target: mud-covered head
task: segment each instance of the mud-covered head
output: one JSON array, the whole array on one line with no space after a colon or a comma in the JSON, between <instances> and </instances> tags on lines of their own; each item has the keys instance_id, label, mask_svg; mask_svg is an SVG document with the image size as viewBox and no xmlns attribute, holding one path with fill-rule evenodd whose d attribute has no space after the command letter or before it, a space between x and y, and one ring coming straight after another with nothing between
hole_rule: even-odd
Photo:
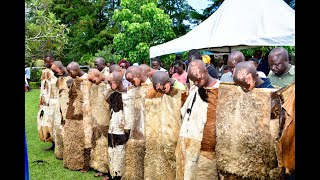
<instances>
[{"instance_id":1,"label":"mud-covered head","mask_svg":"<svg viewBox=\"0 0 320 180\"><path fill-rule=\"evenodd\" d=\"M80 65L76 62L72 61L74 62L69 63L67 67L67 70L70 75L72 78L76 78L79 74L80 70Z\"/></svg>"},{"instance_id":2,"label":"mud-covered head","mask_svg":"<svg viewBox=\"0 0 320 180\"><path fill-rule=\"evenodd\" d=\"M206 86L208 83L209 78L208 76L209 74L204 62L200 59L195 59L194 61L193 59L189 65L188 70L188 75L189 79L193 81L195 85L201 88L202 87L206 87Z\"/></svg>"},{"instance_id":3,"label":"mud-covered head","mask_svg":"<svg viewBox=\"0 0 320 180\"><path fill-rule=\"evenodd\" d=\"M233 51L229 54L228 58L227 65L229 69L231 72L232 74L233 72L233 71L236 65L240 62L241 62L245 61L245 57L242 52L238 51Z\"/></svg>"},{"instance_id":4,"label":"mud-covered head","mask_svg":"<svg viewBox=\"0 0 320 180\"><path fill-rule=\"evenodd\" d=\"M167 73L163 71L157 71L153 73L152 78L153 87L156 91L164 93L166 89L165 85L170 82L168 82L170 78L168 74L169 73Z\"/></svg>"},{"instance_id":5,"label":"mud-covered head","mask_svg":"<svg viewBox=\"0 0 320 180\"><path fill-rule=\"evenodd\" d=\"M233 78L234 82L240 86L244 92L248 92L254 88L255 88L258 77L257 71L255 66L252 62L248 61L243 61L245 62L239 62L235 67L233 74Z\"/></svg>"},{"instance_id":6,"label":"mud-covered head","mask_svg":"<svg viewBox=\"0 0 320 180\"><path fill-rule=\"evenodd\" d=\"M52 67L50 67L56 77L63 76L64 76L68 75L68 72L65 66L63 65L61 61L54 61L51 66Z\"/></svg>"},{"instance_id":7,"label":"mud-covered head","mask_svg":"<svg viewBox=\"0 0 320 180\"><path fill-rule=\"evenodd\" d=\"M123 75L122 73L118 71L113 71L115 72L110 73L108 77L108 81L111 87L111 89L115 91L116 90L122 91L123 89L122 81Z\"/></svg>"}]
</instances>

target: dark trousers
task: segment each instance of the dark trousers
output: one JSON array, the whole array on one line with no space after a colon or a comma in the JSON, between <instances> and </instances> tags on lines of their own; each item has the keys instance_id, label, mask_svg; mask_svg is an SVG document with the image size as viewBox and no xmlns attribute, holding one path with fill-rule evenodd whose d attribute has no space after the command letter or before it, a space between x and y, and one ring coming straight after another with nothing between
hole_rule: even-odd
<instances>
[{"instance_id":1,"label":"dark trousers","mask_svg":"<svg viewBox=\"0 0 320 180\"><path fill-rule=\"evenodd\" d=\"M29 90L31 90L30 83L30 79L27 78L28 85L27 88Z\"/></svg>"}]
</instances>

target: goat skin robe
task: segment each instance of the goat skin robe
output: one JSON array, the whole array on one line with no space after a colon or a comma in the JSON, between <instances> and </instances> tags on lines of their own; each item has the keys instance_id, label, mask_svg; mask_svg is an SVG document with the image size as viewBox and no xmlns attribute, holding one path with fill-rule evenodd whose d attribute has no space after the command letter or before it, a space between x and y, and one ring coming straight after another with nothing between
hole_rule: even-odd
<instances>
[{"instance_id":1,"label":"goat skin robe","mask_svg":"<svg viewBox=\"0 0 320 180\"><path fill-rule=\"evenodd\" d=\"M126 144L126 150L125 171L122 179L134 180L135 179L137 180L144 179L144 167L145 145L144 123L145 119L145 98L149 89L154 87L152 85L143 83L141 86L128 88L128 94L131 94L134 109L133 112L133 118L134 118L128 142Z\"/></svg>"},{"instance_id":2,"label":"goat skin robe","mask_svg":"<svg viewBox=\"0 0 320 180\"><path fill-rule=\"evenodd\" d=\"M89 169L90 165L90 154L92 146L91 140L92 138L92 120L90 112L90 102L89 95L91 84L87 79L77 78L74 79L73 83L69 92L69 100L67 109L66 114L66 118L64 128L64 144L63 159L64 167L73 170Z\"/></svg>"},{"instance_id":3,"label":"goat skin robe","mask_svg":"<svg viewBox=\"0 0 320 180\"><path fill-rule=\"evenodd\" d=\"M176 180L205 179L218 180L218 175L216 167L215 141L215 116L217 95L219 89L220 81L216 81L218 82L211 88L205 90L208 97L208 102L203 101L200 96L198 87L194 85L190 88L188 97L187 97L181 110L181 114L183 119L179 135L179 137L175 153L177 166L176 175Z\"/></svg>"},{"instance_id":4,"label":"goat skin robe","mask_svg":"<svg viewBox=\"0 0 320 180\"><path fill-rule=\"evenodd\" d=\"M277 165L275 149L275 140L271 130L271 95L277 89L265 88L255 88L248 92L244 92L239 86L232 84L224 84L222 83L220 87L217 108L216 122L217 142L216 146L217 166L219 172L224 176L233 175L239 179L279 179L279 169Z\"/></svg>"},{"instance_id":5,"label":"goat skin robe","mask_svg":"<svg viewBox=\"0 0 320 180\"><path fill-rule=\"evenodd\" d=\"M42 70L41 80L40 95L39 108L37 116L37 120L38 134L41 141L48 142L53 142L54 140L53 126L54 122L54 110L56 106L57 101L52 98L56 98L56 95L54 91L55 87L54 88L57 79L54 75L53 71L48 68L46 68ZM54 100L50 103L51 98L52 99Z\"/></svg>"},{"instance_id":6,"label":"goat skin robe","mask_svg":"<svg viewBox=\"0 0 320 180\"><path fill-rule=\"evenodd\" d=\"M182 91L178 90L172 88L172 95L162 94L157 92L151 87L145 100L145 136L145 147L146 149L144 161L144 180L157 180L164 179L168 180L175 179L176 173L176 163L175 150L177 143L180 128L181 124L181 117L180 113L181 105L181 95Z\"/></svg>"},{"instance_id":7,"label":"goat skin robe","mask_svg":"<svg viewBox=\"0 0 320 180\"><path fill-rule=\"evenodd\" d=\"M92 147L91 152L90 167L100 172L105 173L109 173L109 167L108 162L109 164L108 149L108 130L110 123L110 108L107 102L107 97L112 91L109 84L101 83L98 85L92 84L90 91L90 111L92 119L92 133L93 131L92 140Z\"/></svg>"},{"instance_id":8,"label":"goat skin robe","mask_svg":"<svg viewBox=\"0 0 320 180\"><path fill-rule=\"evenodd\" d=\"M66 82L72 77L68 76L65 76L67 77L59 76L56 83L58 94L58 102L56 108L57 114L54 122L53 131L55 135L54 137L55 145L54 154L57 159L63 159L63 148L64 148L63 144L64 124L66 117L67 103L69 100L69 96L68 98L69 93L69 89Z\"/></svg>"}]
</instances>

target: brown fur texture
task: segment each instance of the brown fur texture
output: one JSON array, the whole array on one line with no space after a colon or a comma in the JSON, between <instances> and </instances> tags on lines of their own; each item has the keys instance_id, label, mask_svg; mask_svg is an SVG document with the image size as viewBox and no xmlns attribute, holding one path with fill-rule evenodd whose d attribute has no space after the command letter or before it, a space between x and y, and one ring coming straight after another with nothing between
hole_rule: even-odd
<instances>
[{"instance_id":1,"label":"brown fur texture","mask_svg":"<svg viewBox=\"0 0 320 180\"><path fill-rule=\"evenodd\" d=\"M85 168L84 147L84 139L83 122L78 120L66 120L64 127L64 144L63 161L64 167L73 170L80 170Z\"/></svg>"},{"instance_id":2,"label":"brown fur texture","mask_svg":"<svg viewBox=\"0 0 320 180\"><path fill-rule=\"evenodd\" d=\"M149 99L147 98L145 101L145 110L146 114L145 127L146 149L146 153L144 161L145 165L144 170L144 179L175 179L176 171L175 150L178 138L180 126L181 126L181 117L180 113L181 103L181 92L177 92L179 93L174 96L164 95L162 97Z\"/></svg>"},{"instance_id":3,"label":"brown fur texture","mask_svg":"<svg viewBox=\"0 0 320 180\"><path fill-rule=\"evenodd\" d=\"M207 151L211 152L215 151L216 141L216 108L218 96L218 89L214 88L216 89L208 89L206 93L208 96L208 103L207 120L203 130L203 137L201 143L201 151Z\"/></svg>"},{"instance_id":4,"label":"brown fur texture","mask_svg":"<svg viewBox=\"0 0 320 180\"><path fill-rule=\"evenodd\" d=\"M131 138L126 144L126 154L125 167L124 174L122 178L122 179L131 180L139 180L144 179L144 166L145 146L145 140L139 140Z\"/></svg>"},{"instance_id":5,"label":"brown fur texture","mask_svg":"<svg viewBox=\"0 0 320 180\"><path fill-rule=\"evenodd\" d=\"M90 163L90 167L100 172L105 173L109 173L109 168L108 161L109 163L108 150L108 130L110 122L110 109L109 105L106 100L106 96L111 89L107 84L103 83L98 84L100 85L93 84L91 85L90 94L90 106L91 104L90 110L92 121L92 136L91 140L92 146Z\"/></svg>"},{"instance_id":6,"label":"brown fur texture","mask_svg":"<svg viewBox=\"0 0 320 180\"><path fill-rule=\"evenodd\" d=\"M282 94L284 95L284 100L285 100L282 106L285 112L284 125L283 130L279 139L276 144L277 156L279 164L280 167L284 167L286 169L286 173L289 174L294 171L295 171L295 86L293 83L290 88L289 86Z\"/></svg>"},{"instance_id":7,"label":"brown fur texture","mask_svg":"<svg viewBox=\"0 0 320 180\"><path fill-rule=\"evenodd\" d=\"M152 88L152 85L143 84L143 85L138 87L134 87L135 90L132 89L130 93L134 92L134 96L130 99L133 101L133 119L134 117L133 123L128 142L126 144L126 155L127 153L126 159L124 177L123 175L122 179L144 179L144 167L145 145L144 123L145 119L145 97L147 94L148 89Z\"/></svg>"},{"instance_id":8,"label":"brown fur texture","mask_svg":"<svg viewBox=\"0 0 320 180\"><path fill-rule=\"evenodd\" d=\"M219 91L219 97L217 107L217 120L216 124L217 140L216 150L218 170L237 175L242 178L259 179L279 179L279 169L277 165L274 142L270 133L270 128L271 94L275 89L257 88L246 93L242 91L240 87L235 85L221 84Z\"/></svg>"},{"instance_id":9,"label":"brown fur texture","mask_svg":"<svg viewBox=\"0 0 320 180\"><path fill-rule=\"evenodd\" d=\"M175 152L176 160L176 179L178 180L191 179L191 177L196 171L196 165L198 161L200 153L201 141L196 140L192 138L188 138L182 137L180 136L178 140Z\"/></svg>"},{"instance_id":10,"label":"brown fur texture","mask_svg":"<svg viewBox=\"0 0 320 180\"><path fill-rule=\"evenodd\" d=\"M69 92L69 100L67 109L66 116L64 131L64 149L63 153L64 167L75 170L84 169L88 169L90 164L90 154L92 146L92 120L90 112L90 105L89 92L91 85L89 81L85 79L76 78L73 83ZM77 145L73 143L77 141Z\"/></svg>"}]
</instances>

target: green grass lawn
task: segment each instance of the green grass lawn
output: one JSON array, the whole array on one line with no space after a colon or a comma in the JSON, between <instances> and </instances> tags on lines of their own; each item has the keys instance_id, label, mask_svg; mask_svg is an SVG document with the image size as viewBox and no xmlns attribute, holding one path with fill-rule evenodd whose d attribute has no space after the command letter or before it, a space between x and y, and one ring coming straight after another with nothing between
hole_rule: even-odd
<instances>
[{"instance_id":1,"label":"green grass lawn","mask_svg":"<svg viewBox=\"0 0 320 180\"><path fill-rule=\"evenodd\" d=\"M44 151L43 149L51 146L51 143L45 142L40 141L38 134L37 127L37 118L40 89L34 89L29 92L25 92L25 123L27 143L28 147L28 151L30 178L32 180L91 180L89 179L99 180L103 177L94 177L95 171L92 170L86 173L83 173L79 171L75 171L67 169L63 167L63 160L56 159L53 151ZM32 163L38 160L43 160L49 163Z\"/></svg>"}]
</instances>

